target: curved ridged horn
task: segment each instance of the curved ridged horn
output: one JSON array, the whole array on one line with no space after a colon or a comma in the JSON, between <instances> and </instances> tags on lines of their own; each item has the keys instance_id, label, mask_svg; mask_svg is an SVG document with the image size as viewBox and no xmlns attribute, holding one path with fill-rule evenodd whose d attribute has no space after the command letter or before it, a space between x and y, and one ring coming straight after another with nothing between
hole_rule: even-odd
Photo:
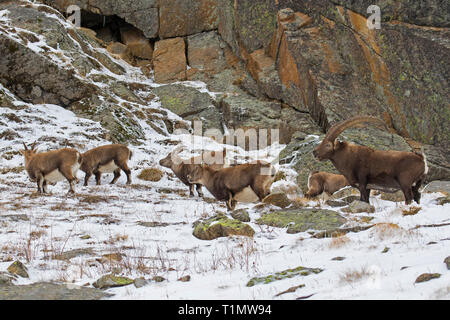
<instances>
[{"instance_id":1,"label":"curved ridged horn","mask_svg":"<svg viewBox=\"0 0 450 320\"><path fill-rule=\"evenodd\" d=\"M179 164L183 161L179 155L182 151L186 149L186 147L182 145L178 145L170 154L171 159L174 164Z\"/></svg>"},{"instance_id":2,"label":"curved ridged horn","mask_svg":"<svg viewBox=\"0 0 450 320\"><path fill-rule=\"evenodd\" d=\"M26 145L24 141L23 143L25 150L29 150L28 149Z\"/></svg>"},{"instance_id":3,"label":"curved ridged horn","mask_svg":"<svg viewBox=\"0 0 450 320\"><path fill-rule=\"evenodd\" d=\"M330 128L325 137L324 140L333 141L345 130L356 125L360 123L366 123L366 122L383 125L383 127L387 129L387 127L385 123L380 119L375 117L369 116L357 116L352 118L342 121Z\"/></svg>"}]
</instances>

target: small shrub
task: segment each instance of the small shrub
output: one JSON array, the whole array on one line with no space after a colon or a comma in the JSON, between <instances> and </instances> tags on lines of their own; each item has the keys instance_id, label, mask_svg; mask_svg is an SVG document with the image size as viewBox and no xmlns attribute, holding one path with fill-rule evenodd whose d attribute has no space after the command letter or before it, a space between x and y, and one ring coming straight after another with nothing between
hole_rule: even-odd
<instances>
[{"instance_id":1,"label":"small shrub","mask_svg":"<svg viewBox=\"0 0 450 320\"><path fill-rule=\"evenodd\" d=\"M402 210L402 215L405 216L414 215L418 213L422 208L420 207L409 207L411 208Z\"/></svg>"}]
</instances>

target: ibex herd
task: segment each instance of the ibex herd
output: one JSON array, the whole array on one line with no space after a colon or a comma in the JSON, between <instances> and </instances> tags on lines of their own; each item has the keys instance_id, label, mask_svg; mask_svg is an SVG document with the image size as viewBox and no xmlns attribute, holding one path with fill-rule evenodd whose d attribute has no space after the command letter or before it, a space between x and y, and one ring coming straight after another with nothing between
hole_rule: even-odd
<instances>
[{"instance_id":1,"label":"ibex herd","mask_svg":"<svg viewBox=\"0 0 450 320\"><path fill-rule=\"evenodd\" d=\"M127 165L127 161L131 159L132 153L126 146L118 144L109 145L98 147L81 154L76 150L71 148L67 148L40 153L36 153L36 142L29 147L23 142L25 149L20 151L24 156L25 160L25 168L32 182L36 180L39 193L47 193L47 182L53 183L67 179L70 186L69 193L75 193L74 184L78 181L76 174L79 168L86 173L84 185L86 186L91 175L95 175L97 185L100 185L101 173L114 172L114 177L110 184L114 184L120 176L120 170L123 170L127 176L127 184L131 184L131 171Z\"/></svg>"},{"instance_id":2,"label":"ibex herd","mask_svg":"<svg viewBox=\"0 0 450 320\"><path fill-rule=\"evenodd\" d=\"M313 154L319 161L330 160L341 175L323 172L313 172L309 175L307 198L312 198L324 192L331 194L348 185L359 189L361 200L368 203L371 189L393 192L400 189L405 197L405 203L409 204L414 200L419 204L421 195L419 189L425 179L428 169L425 155L413 152L389 151L382 151L337 140L338 136L346 129L364 123L380 124L386 127L383 121L375 117L359 116L341 122L330 128L321 143L314 149ZM275 176L275 171L270 163L259 161L228 167L225 160L227 151L204 153L200 156L182 160L179 155L181 149L177 148L166 157L160 160L160 165L171 169L182 182L189 187L190 196L194 196L194 187L200 197L203 197L202 185L218 200L225 201L228 210L234 210L237 202L250 202L261 201L268 195ZM89 178L94 174L96 179L96 184L100 185L101 173L114 173L114 177L110 183L114 185L123 170L127 177L127 184L131 184L131 171L127 163L132 156L131 150L123 145L115 144L98 147L81 154L76 149L68 148L36 154L36 143L29 148L24 144L25 150L21 151L25 159L25 168L31 180L37 182L38 193L47 193L47 182L52 183L66 179L70 186L69 193L75 193L74 186L78 180L76 176L78 168L85 172L84 186L87 186Z\"/></svg>"}]
</instances>

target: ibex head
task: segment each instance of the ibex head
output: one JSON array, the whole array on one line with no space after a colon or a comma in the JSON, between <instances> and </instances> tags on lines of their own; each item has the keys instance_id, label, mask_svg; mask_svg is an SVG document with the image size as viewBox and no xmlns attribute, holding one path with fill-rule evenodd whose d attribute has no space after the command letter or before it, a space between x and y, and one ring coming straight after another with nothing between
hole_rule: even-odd
<instances>
[{"instance_id":1,"label":"ibex head","mask_svg":"<svg viewBox=\"0 0 450 320\"><path fill-rule=\"evenodd\" d=\"M357 116L352 118L345 120L335 125L329 129L321 144L316 147L313 152L313 155L320 161L326 160L331 158L336 150L341 146L342 142L338 141L337 138L343 131L351 127L353 127L361 123L372 123L376 124L381 125L386 128L386 124L378 118L369 116Z\"/></svg>"}]
</instances>

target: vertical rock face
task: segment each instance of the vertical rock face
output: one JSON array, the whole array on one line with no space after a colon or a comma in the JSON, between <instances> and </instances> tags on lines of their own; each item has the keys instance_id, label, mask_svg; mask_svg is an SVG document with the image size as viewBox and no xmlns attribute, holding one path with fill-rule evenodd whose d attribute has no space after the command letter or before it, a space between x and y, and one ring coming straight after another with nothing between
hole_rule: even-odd
<instances>
[{"instance_id":1,"label":"vertical rock face","mask_svg":"<svg viewBox=\"0 0 450 320\"><path fill-rule=\"evenodd\" d=\"M61 12L65 13L70 5L76 5L80 7L80 9L93 13L107 16L116 15L122 18L126 21L142 31L147 38L157 38L159 27L159 15L156 0L135 0L131 1L107 0L109 1L101 0L44 0L43 2L58 9Z\"/></svg>"},{"instance_id":2,"label":"vertical rock face","mask_svg":"<svg viewBox=\"0 0 450 320\"><path fill-rule=\"evenodd\" d=\"M160 38L167 38L191 35L205 31L216 29L218 24L217 5L217 0L159 0L159 11L160 27L159 34Z\"/></svg>"},{"instance_id":3,"label":"vertical rock face","mask_svg":"<svg viewBox=\"0 0 450 320\"><path fill-rule=\"evenodd\" d=\"M449 123L450 97L448 91L449 57L448 3L431 0L424 6L428 10L417 10L420 5L409 1L382 1L380 5L383 23L381 29L369 30L366 23L368 2L336 1L337 5L324 1L294 1L284 0L274 1L238 2L223 0L219 8L219 32L235 53L246 62L248 69L262 90L271 97L278 99L303 112L309 112L316 122L325 130L333 123L357 114L367 114L381 117L392 127L404 137L446 148L450 140L449 126L441 126L442 121ZM270 68L277 71L281 86L275 81L276 92L265 89L264 84L267 80ZM421 13L413 14L412 7ZM270 77L277 77L273 71Z\"/></svg>"},{"instance_id":4,"label":"vertical rock face","mask_svg":"<svg viewBox=\"0 0 450 320\"><path fill-rule=\"evenodd\" d=\"M382 14L382 21L388 21L395 20L407 22L415 25L441 27L450 27L450 4L448 1L436 0L431 0L413 1L409 0L391 1L387 0L374 2L370 0L364 0L356 2L351 0L335 0L332 2L347 8L349 8L361 15L367 15L367 8L371 5L375 4L379 6Z\"/></svg>"},{"instance_id":5,"label":"vertical rock face","mask_svg":"<svg viewBox=\"0 0 450 320\"><path fill-rule=\"evenodd\" d=\"M226 69L227 65L225 58L223 48L227 47L216 31L212 31L208 32L205 32L190 36L187 38L189 66L199 71L207 73L209 75L216 74Z\"/></svg>"}]
</instances>

